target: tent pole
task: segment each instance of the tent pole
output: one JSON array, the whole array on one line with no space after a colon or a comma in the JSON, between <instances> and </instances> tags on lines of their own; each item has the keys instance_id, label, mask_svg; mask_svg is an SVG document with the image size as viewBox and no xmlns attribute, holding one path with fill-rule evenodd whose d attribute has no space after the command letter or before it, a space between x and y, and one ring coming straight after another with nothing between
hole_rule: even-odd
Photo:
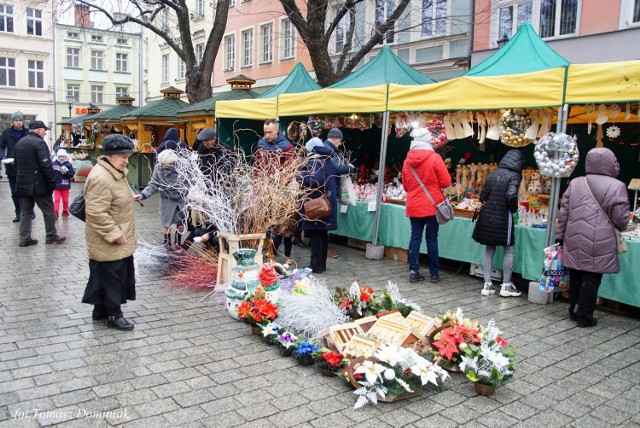
<instances>
[{"instance_id":1,"label":"tent pole","mask_svg":"<svg viewBox=\"0 0 640 428\"><path fill-rule=\"evenodd\" d=\"M390 115L389 111L385 111L383 115L382 131L378 175L376 206L374 217L372 244L374 246L378 245L380 214L381 203L384 185L384 171L386 163L386 157L388 138L387 130L389 125Z\"/></svg>"},{"instance_id":2,"label":"tent pole","mask_svg":"<svg viewBox=\"0 0 640 428\"><path fill-rule=\"evenodd\" d=\"M545 242L547 248L555 242L555 226L559 204L559 198L561 179L557 177L552 177L551 182L551 186L549 206L547 230ZM556 130L559 133L566 133L568 116L568 104L564 104L561 109L558 110L558 120ZM554 161L560 155L556 151L554 154Z\"/></svg>"}]
</instances>

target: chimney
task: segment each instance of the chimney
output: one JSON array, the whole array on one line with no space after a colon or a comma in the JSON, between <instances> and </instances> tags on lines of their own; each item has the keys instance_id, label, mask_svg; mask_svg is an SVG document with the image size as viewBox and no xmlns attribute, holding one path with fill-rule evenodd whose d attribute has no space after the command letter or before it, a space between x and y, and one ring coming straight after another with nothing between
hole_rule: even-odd
<instances>
[{"instance_id":1,"label":"chimney","mask_svg":"<svg viewBox=\"0 0 640 428\"><path fill-rule=\"evenodd\" d=\"M88 5L75 4L75 26L83 28L92 28L93 24L90 18L90 9Z\"/></svg>"}]
</instances>

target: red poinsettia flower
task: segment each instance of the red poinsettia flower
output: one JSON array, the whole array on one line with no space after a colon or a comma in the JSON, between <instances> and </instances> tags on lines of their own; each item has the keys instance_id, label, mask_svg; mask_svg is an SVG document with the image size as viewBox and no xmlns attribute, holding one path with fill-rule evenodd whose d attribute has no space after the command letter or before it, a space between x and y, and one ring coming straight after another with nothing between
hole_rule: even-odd
<instances>
[{"instance_id":1,"label":"red poinsettia flower","mask_svg":"<svg viewBox=\"0 0 640 428\"><path fill-rule=\"evenodd\" d=\"M332 352L327 352L329 353L322 354L322 358L330 365L334 367L339 367L341 362L345 355Z\"/></svg>"},{"instance_id":2,"label":"red poinsettia flower","mask_svg":"<svg viewBox=\"0 0 640 428\"><path fill-rule=\"evenodd\" d=\"M507 347L507 341L500 337L497 337L496 339L496 343L497 343L502 347Z\"/></svg>"},{"instance_id":3,"label":"red poinsettia flower","mask_svg":"<svg viewBox=\"0 0 640 428\"><path fill-rule=\"evenodd\" d=\"M451 360L454 356L454 354L458 354L458 349L457 345L454 341L449 338L442 339L442 336L440 340L434 342L434 345L438 348L438 352L446 359Z\"/></svg>"},{"instance_id":4,"label":"red poinsettia flower","mask_svg":"<svg viewBox=\"0 0 640 428\"><path fill-rule=\"evenodd\" d=\"M236 309L237 313L238 313L240 318L245 319L251 314L251 307L247 301L244 301L238 305Z\"/></svg>"}]
</instances>

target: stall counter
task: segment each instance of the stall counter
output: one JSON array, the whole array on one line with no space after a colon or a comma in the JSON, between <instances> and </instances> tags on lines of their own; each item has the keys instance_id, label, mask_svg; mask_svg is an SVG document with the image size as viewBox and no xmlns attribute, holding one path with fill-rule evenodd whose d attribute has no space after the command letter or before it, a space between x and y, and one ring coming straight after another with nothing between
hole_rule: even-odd
<instances>
[{"instance_id":1,"label":"stall counter","mask_svg":"<svg viewBox=\"0 0 640 428\"><path fill-rule=\"evenodd\" d=\"M621 271L618 275L604 275L599 292L601 297L631 305L640 307L640 288L635 286L635 278L640 278L640 241L630 239L628 243L629 251L620 255ZM477 243L471 238L474 225L470 219L457 217L451 222L440 226L439 235L439 255L443 258L482 265L484 258L484 246ZM516 235L514 270L528 280L539 280L541 272L546 229L541 229L516 225L515 231ZM410 223L405 214L405 207L401 205L381 203L379 240L382 245L408 249L410 234ZM374 212L369 210L369 203L357 203L356 206L347 206L346 213L338 211L338 229L331 233L370 242L372 238ZM502 247L497 247L493 268L502 269L501 263L503 254ZM427 254L424 238L421 244L421 253Z\"/></svg>"}]
</instances>

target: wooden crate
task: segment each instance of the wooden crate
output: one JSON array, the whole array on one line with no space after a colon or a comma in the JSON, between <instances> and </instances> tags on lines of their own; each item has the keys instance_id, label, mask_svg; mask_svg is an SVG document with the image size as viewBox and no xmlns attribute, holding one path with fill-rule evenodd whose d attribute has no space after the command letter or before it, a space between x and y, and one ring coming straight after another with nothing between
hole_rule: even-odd
<instances>
[{"instance_id":1,"label":"wooden crate","mask_svg":"<svg viewBox=\"0 0 640 428\"><path fill-rule=\"evenodd\" d=\"M473 216L474 210L470 210L464 209L454 208L455 215L458 217L463 218L473 218Z\"/></svg>"},{"instance_id":2,"label":"wooden crate","mask_svg":"<svg viewBox=\"0 0 640 428\"><path fill-rule=\"evenodd\" d=\"M368 242L359 240L354 238L348 238L347 243L348 246L359 249L366 250L366 246Z\"/></svg>"},{"instance_id":3,"label":"wooden crate","mask_svg":"<svg viewBox=\"0 0 640 428\"><path fill-rule=\"evenodd\" d=\"M231 270L237 265L233 253L241 248L251 248L256 249L256 254L254 257L254 263L260 266L263 264L263 259L262 250L265 238L265 233L254 234L238 235L218 232L219 243L220 250L218 256L217 285L226 284L232 280Z\"/></svg>"},{"instance_id":4,"label":"wooden crate","mask_svg":"<svg viewBox=\"0 0 640 428\"><path fill-rule=\"evenodd\" d=\"M392 260L395 260L406 263L408 260L408 250L396 247L385 247L385 258Z\"/></svg>"}]
</instances>

